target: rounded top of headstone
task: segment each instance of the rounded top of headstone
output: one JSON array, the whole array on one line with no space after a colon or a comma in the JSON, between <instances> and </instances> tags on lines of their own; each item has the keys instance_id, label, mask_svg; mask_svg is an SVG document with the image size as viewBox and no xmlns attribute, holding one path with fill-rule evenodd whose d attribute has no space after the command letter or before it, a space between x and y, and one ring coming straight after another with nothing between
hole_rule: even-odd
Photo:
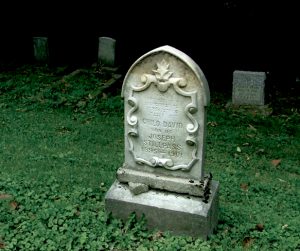
<instances>
[{"instance_id":1,"label":"rounded top of headstone","mask_svg":"<svg viewBox=\"0 0 300 251\"><path fill-rule=\"evenodd\" d=\"M47 37L33 37L34 40L47 40L49 38Z\"/></svg>"},{"instance_id":2,"label":"rounded top of headstone","mask_svg":"<svg viewBox=\"0 0 300 251\"><path fill-rule=\"evenodd\" d=\"M149 57L161 53L166 53L171 55L178 59L186 65L195 75L197 79L198 79L203 90L203 102L204 106L208 105L210 101L210 94L208 84L206 79L202 71L195 61L186 54L179 50L171 46L167 45L163 46L162 46L150 51L139 58L134 62L128 71L124 79L122 89L122 97L124 97L124 90L129 77L133 71L136 67L138 65Z\"/></svg>"},{"instance_id":3,"label":"rounded top of headstone","mask_svg":"<svg viewBox=\"0 0 300 251\"><path fill-rule=\"evenodd\" d=\"M116 42L116 40L114 38L105 36L100 37L97 39L101 40L110 40L108 41Z\"/></svg>"}]
</instances>

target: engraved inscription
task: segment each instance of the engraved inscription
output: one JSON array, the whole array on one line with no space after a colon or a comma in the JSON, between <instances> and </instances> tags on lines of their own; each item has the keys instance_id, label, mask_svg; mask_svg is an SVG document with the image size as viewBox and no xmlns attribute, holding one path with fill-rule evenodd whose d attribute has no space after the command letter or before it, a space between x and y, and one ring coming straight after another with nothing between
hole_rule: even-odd
<instances>
[{"instance_id":1,"label":"engraved inscription","mask_svg":"<svg viewBox=\"0 0 300 251\"><path fill-rule=\"evenodd\" d=\"M150 139L155 140L170 141L174 142L175 140L175 136L168 135L152 134L147 137Z\"/></svg>"},{"instance_id":2,"label":"engraved inscription","mask_svg":"<svg viewBox=\"0 0 300 251\"><path fill-rule=\"evenodd\" d=\"M153 70L154 74L143 74L141 78L141 83L134 83L131 85L132 89L128 99L128 104L132 107L128 110L127 117L127 122L131 127L127 137L129 145L129 150L137 164L144 164L153 167L163 167L170 170L189 170L195 163L198 159L196 155L198 147L196 137L199 127L198 123L194 116L197 111L196 96L197 91L187 92L182 89L187 85L183 78L175 77L169 69L169 64L164 60L157 64L157 69Z\"/></svg>"},{"instance_id":3,"label":"engraved inscription","mask_svg":"<svg viewBox=\"0 0 300 251\"><path fill-rule=\"evenodd\" d=\"M233 86L233 103L238 104L244 104L263 105L264 103L264 87L265 73L259 72L253 72L235 71L234 73Z\"/></svg>"},{"instance_id":4,"label":"engraved inscription","mask_svg":"<svg viewBox=\"0 0 300 251\"><path fill-rule=\"evenodd\" d=\"M167 104L166 101L160 99L160 100L152 98L153 99L147 100L146 100L145 104L145 108L152 116L157 117L166 115L170 118L176 118L176 115L177 117L179 113L179 109L180 109L177 103L173 102L171 106L169 100Z\"/></svg>"},{"instance_id":5,"label":"engraved inscription","mask_svg":"<svg viewBox=\"0 0 300 251\"><path fill-rule=\"evenodd\" d=\"M241 84L235 86L235 98L243 102L251 103L252 102L259 102L263 93L261 92L263 91L261 87L256 84L245 84L241 85Z\"/></svg>"},{"instance_id":6,"label":"engraved inscription","mask_svg":"<svg viewBox=\"0 0 300 251\"><path fill-rule=\"evenodd\" d=\"M182 155L182 145L177 143L176 144L176 139L174 135L169 135L153 134L153 133L147 136L149 137L143 141L143 144L141 148L143 152L160 153L165 154L170 157L181 157Z\"/></svg>"},{"instance_id":7,"label":"engraved inscription","mask_svg":"<svg viewBox=\"0 0 300 251\"><path fill-rule=\"evenodd\" d=\"M151 126L166 128L171 128L178 129L183 128L183 124L182 122L168 121L158 121L160 120L149 119L143 118L142 121L145 124Z\"/></svg>"}]
</instances>

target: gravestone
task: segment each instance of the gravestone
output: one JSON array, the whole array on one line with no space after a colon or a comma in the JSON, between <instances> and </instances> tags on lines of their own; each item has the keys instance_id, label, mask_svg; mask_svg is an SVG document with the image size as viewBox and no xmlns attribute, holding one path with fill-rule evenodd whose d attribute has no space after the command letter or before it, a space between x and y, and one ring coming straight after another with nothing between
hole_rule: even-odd
<instances>
[{"instance_id":1,"label":"gravestone","mask_svg":"<svg viewBox=\"0 0 300 251\"><path fill-rule=\"evenodd\" d=\"M48 42L48 38L46 37L33 37L33 41L34 57L36 61L41 63L45 63L49 62L49 53Z\"/></svg>"},{"instance_id":2,"label":"gravestone","mask_svg":"<svg viewBox=\"0 0 300 251\"><path fill-rule=\"evenodd\" d=\"M211 234L216 226L218 217L218 198L219 182L212 180L211 176L204 173L206 123L206 107L209 103L209 89L206 79L198 65L188 56L182 52L170 46L164 46L153 50L140 57L130 68L123 82L122 94L124 98L125 124L125 159L122 167L117 170L117 179L107 193L105 198L106 210L115 216L125 220L134 211L138 217L145 215L148 227L183 235L199 236L205 239Z\"/></svg>"},{"instance_id":3,"label":"gravestone","mask_svg":"<svg viewBox=\"0 0 300 251\"><path fill-rule=\"evenodd\" d=\"M99 37L98 57L98 62L102 64L107 67L115 67L115 52L116 40L112 38L108 37Z\"/></svg>"},{"instance_id":4,"label":"gravestone","mask_svg":"<svg viewBox=\"0 0 300 251\"><path fill-rule=\"evenodd\" d=\"M239 71L234 71L233 76L233 84L232 99L232 103L236 105L257 105L264 106L264 93L266 74L263 72L240 71Z\"/></svg>"}]
</instances>

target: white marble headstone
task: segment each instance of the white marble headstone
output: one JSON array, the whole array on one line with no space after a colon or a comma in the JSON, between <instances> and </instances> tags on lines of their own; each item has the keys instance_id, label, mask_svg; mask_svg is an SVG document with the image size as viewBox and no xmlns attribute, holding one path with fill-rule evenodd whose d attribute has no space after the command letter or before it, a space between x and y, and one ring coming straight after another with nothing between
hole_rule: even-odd
<instances>
[{"instance_id":1,"label":"white marble headstone","mask_svg":"<svg viewBox=\"0 0 300 251\"><path fill-rule=\"evenodd\" d=\"M125 160L124 165L125 169L140 172L143 178L139 179L139 174L134 175L134 179L128 178L127 182L149 183L150 186L158 186L147 174L166 177L173 177L199 181L203 180L204 170L205 133L206 117L205 107L209 102L209 90L207 82L201 70L193 60L181 51L169 46L163 46L149 52L138 59L129 70L124 80L122 94L125 102ZM174 190L173 186L165 185L166 190Z\"/></svg>"},{"instance_id":2,"label":"white marble headstone","mask_svg":"<svg viewBox=\"0 0 300 251\"><path fill-rule=\"evenodd\" d=\"M204 166L206 123L206 107L209 102L209 91L207 82L201 70L193 60L181 51L169 46L163 46L149 52L142 56L132 65L124 79L122 93L124 98L125 122L125 158L123 166L118 169L116 180L105 195L105 209L114 216L127 221L129 215L134 212L138 218L143 215L146 219L148 228L163 231L169 231L177 235L187 235L201 237L205 239L212 234L217 225L218 219L218 200L219 182L212 180L211 175L204 174Z\"/></svg>"}]
</instances>

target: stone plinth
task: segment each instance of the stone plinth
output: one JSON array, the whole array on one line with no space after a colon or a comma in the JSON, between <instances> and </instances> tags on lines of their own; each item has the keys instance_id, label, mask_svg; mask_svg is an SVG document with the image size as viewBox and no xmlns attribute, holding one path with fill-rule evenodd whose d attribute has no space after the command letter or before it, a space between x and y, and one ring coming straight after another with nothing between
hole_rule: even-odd
<instances>
[{"instance_id":1,"label":"stone plinth","mask_svg":"<svg viewBox=\"0 0 300 251\"><path fill-rule=\"evenodd\" d=\"M199 197L161 191L157 190L153 190L137 195L133 195L130 191L128 185L115 181L107 193L105 199L106 210L112 213L113 216L126 220L131 213L135 212L138 218L144 214L147 221L147 225L149 229L155 229L163 231L169 231L176 235L185 235L199 237L206 239L212 234L217 224L218 216L218 199L219 183L216 181L212 181L210 187L211 193L209 199L206 203Z\"/></svg>"}]
</instances>

